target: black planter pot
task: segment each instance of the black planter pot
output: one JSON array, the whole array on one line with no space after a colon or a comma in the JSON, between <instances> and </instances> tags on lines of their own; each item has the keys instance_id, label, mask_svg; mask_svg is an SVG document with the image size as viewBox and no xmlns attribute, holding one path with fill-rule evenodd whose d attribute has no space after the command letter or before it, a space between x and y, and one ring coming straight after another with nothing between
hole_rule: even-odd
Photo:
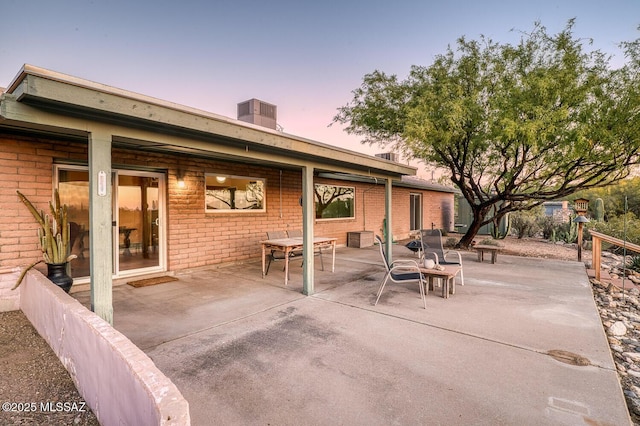
<instances>
[{"instance_id":1,"label":"black planter pot","mask_svg":"<svg viewBox=\"0 0 640 426\"><path fill-rule=\"evenodd\" d=\"M47 274L47 278L62 289L67 293L69 293L73 280L66 272L67 263L61 263L59 264L47 264L48 271Z\"/></svg>"}]
</instances>

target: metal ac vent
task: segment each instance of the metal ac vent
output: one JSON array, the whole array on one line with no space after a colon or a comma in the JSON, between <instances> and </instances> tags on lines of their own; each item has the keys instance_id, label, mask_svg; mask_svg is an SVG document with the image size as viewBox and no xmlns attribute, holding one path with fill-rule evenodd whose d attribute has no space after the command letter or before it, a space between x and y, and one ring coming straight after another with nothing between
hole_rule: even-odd
<instances>
[{"instance_id":1,"label":"metal ac vent","mask_svg":"<svg viewBox=\"0 0 640 426\"><path fill-rule=\"evenodd\" d=\"M237 104L238 110L238 120L266 127L273 129L277 129L277 109L276 105L271 104L255 99L250 99L250 100Z\"/></svg>"},{"instance_id":2,"label":"metal ac vent","mask_svg":"<svg viewBox=\"0 0 640 426\"><path fill-rule=\"evenodd\" d=\"M381 153L379 154L375 154L376 157L395 162L399 162L399 155L396 153Z\"/></svg>"}]
</instances>

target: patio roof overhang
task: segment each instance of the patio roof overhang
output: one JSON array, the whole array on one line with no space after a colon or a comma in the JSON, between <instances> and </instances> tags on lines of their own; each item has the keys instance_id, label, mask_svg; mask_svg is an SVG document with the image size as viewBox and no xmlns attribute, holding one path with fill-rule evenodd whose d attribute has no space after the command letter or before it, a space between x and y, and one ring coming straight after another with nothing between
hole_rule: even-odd
<instances>
[{"instance_id":1,"label":"patio roof overhang","mask_svg":"<svg viewBox=\"0 0 640 426\"><path fill-rule=\"evenodd\" d=\"M294 167L312 164L317 171L331 171L381 177L396 177L416 174L416 168L361 153L254 125L196 109L29 65L25 65L4 93L0 102L0 125L7 129L34 132L86 141L88 132L98 123L110 126L113 145L146 151L174 153L238 161Z\"/></svg>"},{"instance_id":2,"label":"patio roof overhang","mask_svg":"<svg viewBox=\"0 0 640 426\"><path fill-rule=\"evenodd\" d=\"M199 110L29 65L25 65L4 92L0 94L0 129L9 132L43 135L55 139L88 143L89 157L90 216L91 283L91 297L93 310L109 323L113 321L112 297L111 184L108 179L100 185L100 176L109 176L112 167L111 154L112 147L124 147L142 151L170 153L266 165L276 167L302 170L304 250L303 292L308 295L313 293L313 271L314 175L327 172L381 179L385 184L385 208L387 236L392 228L392 182L404 175L416 175L416 168L235 120ZM388 256L391 257L392 243L390 238L386 243Z\"/></svg>"}]
</instances>

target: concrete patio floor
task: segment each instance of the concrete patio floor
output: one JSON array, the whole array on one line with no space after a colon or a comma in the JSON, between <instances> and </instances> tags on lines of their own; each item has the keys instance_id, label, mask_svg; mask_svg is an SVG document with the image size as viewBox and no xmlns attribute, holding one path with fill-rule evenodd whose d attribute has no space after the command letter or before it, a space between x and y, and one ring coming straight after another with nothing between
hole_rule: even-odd
<instances>
[{"instance_id":1,"label":"concrete patio floor","mask_svg":"<svg viewBox=\"0 0 640 426\"><path fill-rule=\"evenodd\" d=\"M335 273L320 270L316 259L316 293L308 298L302 294L300 261L293 261L290 285L285 288L281 263L272 265L269 275L262 280L259 261L238 265L199 270L177 275L178 281L138 289L127 285L114 287L114 326L146 352L189 401L193 425L227 424L318 425L353 424L379 425L404 424L455 425L626 425L631 423L583 263L501 256L496 264L478 263L474 253L464 253L465 286L456 285L456 294L445 300L438 291L429 292L425 311L415 284L388 284L377 306L373 306L377 289L384 274L377 248L364 249L338 248ZM578 366L556 360L547 353L556 349L588 359L589 366ZM394 246L394 257L416 257L402 246ZM89 292L72 294L87 306Z\"/></svg>"}]
</instances>

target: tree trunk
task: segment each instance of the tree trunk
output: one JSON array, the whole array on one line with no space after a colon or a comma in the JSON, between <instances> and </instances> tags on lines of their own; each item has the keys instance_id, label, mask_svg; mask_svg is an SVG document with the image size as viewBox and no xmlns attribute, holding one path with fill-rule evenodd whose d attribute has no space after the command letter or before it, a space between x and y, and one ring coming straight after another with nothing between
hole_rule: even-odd
<instances>
[{"instance_id":1,"label":"tree trunk","mask_svg":"<svg viewBox=\"0 0 640 426\"><path fill-rule=\"evenodd\" d=\"M457 245L458 248L468 249L481 227L484 220L489 209L488 207L483 207L475 205L470 205L473 213L473 220L470 225L465 234L461 239Z\"/></svg>"},{"instance_id":2,"label":"tree trunk","mask_svg":"<svg viewBox=\"0 0 640 426\"><path fill-rule=\"evenodd\" d=\"M470 245L480 228L480 221L476 221L475 218L470 225L466 232L459 242L457 246L459 248L467 249Z\"/></svg>"}]
</instances>

